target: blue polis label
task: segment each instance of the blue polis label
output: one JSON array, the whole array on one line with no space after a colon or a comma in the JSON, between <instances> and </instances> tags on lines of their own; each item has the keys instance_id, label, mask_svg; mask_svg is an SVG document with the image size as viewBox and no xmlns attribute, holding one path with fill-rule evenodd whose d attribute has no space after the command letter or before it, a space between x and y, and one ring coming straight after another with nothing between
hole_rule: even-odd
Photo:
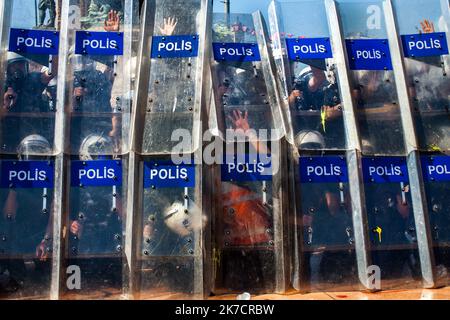
<instances>
[{"instance_id":1,"label":"blue polis label","mask_svg":"<svg viewBox=\"0 0 450 320\"><path fill-rule=\"evenodd\" d=\"M214 57L216 61L223 61L246 62L252 62L261 61L260 51L257 43L213 43Z\"/></svg>"},{"instance_id":2,"label":"blue polis label","mask_svg":"<svg viewBox=\"0 0 450 320\"><path fill-rule=\"evenodd\" d=\"M6 188L10 187L17 188L53 188L54 184L54 167L53 162L47 161L3 161L0 163L1 171L0 188Z\"/></svg>"},{"instance_id":3,"label":"blue polis label","mask_svg":"<svg viewBox=\"0 0 450 320\"><path fill-rule=\"evenodd\" d=\"M54 55L58 55L59 45L59 32L55 31L35 30L19 29L11 28L10 30L9 45L9 51L21 54L33 54Z\"/></svg>"},{"instance_id":4,"label":"blue polis label","mask_svg":"<svg viewBox=\"0 0 450 320\"><path fill-rule=\"evenodd\" d=\"M345 157L333 156L318 157L320 156L308 157L300 157L300 179L302 183L344 183L348 182L348 170Z\"/></svg>"},{"instance_id":5,"label":"blue polis label","mask_svg":"<svg viewBox=\"0 0 450 320\"><path fill-rule=\"evenodd\" d=\"M91 161L71 161L71 187L90 186L122 186L122 162L119 160L95 160Z\"/></svg>"},{"instance_id":6,"label":"blue polis label","mask_svg":"<svg viewBox=\"0 0 450 320\"><path fill-rule=\"evenodd\" d=\"M450 181L450 156L422 156L422 168L423 172L424 180L428 182L446 182Z\"/></svg>"},{"instance_id":7,"label":"blue polis label","mask_svg":"<svg viewBox=\"0 0 450 320\"><path fill-rule=\"evenodd\" d=\"M375 157L371 158L362 158L363 174L365 183L392 183L409 182L408 170L406 160L404 157Z\"/></svg>"},{"instance_id":8,"label":"blue polis label","mask_svg":"<svg viewBox=\"0 0 450 320\"><path fill-rule=\"evenodd\" d=\"M221 178L223 182L232 181L244 182L247 181L268 181L272 180L272 163L270 154L261 156L256 154L246 154L241 156L229 155L224 157L224 162L221 166Z\"/></svg>"},{"instance_id":9,"label":"blue polis label","mask_svg":"<svg viewBox=\"0 0 450 320\"><path fill-rule=\"evenodd\" d=\"M287 49L289 58L292 61L296 61L302 59L327 59L333 57L332 52L330 41L330 38L300 38L292 39L290 38L286 40Z\"/></svg>"},{"instance_id":10,"label":"blue polis label","mask_svg":"<svg viewBox=\"0 0 450 320\"><path fill-rule=\"evenodd\" d=\"M386 39L352 39L346 41L347 52L349 56L349 65L351 70L393 70L388 40Z\"/></svg>"},{"instance_id":11,"label":"blue polis label","mask_svg":"<svg viewBox=\"0 0 450 320\"><path fill-rule=\"evenodd\" d=\"M75 54L102 55L123 55L123 33L119 32L103 32L81 31L76 31Z\"/></svg>"},{"instance_id":12,"label":"blue polis label","mask_svg":"<svg viewBox=\"0 0 450 320\"><path fill-rule=\"evenodd\" d=\"M168 161L153 162L144 162L144 188L149 188L153 187L158 188L174 188L195 187L195 164L184 164L176 165Z\"/></svg>"},{"instance_id":13,"label":"blue polis label","mask_svg":"<svg viewBox=\"0 0 450 320\"><path fill-rule=\"evenodd\" d=\"M198 57L199 35L178 35L176 36L154 36L152 39L152 45L151 58L173 58L194 57Z\"/></svg>"},{"instance_id":14,"label":"blue polis label","mask_svg":"<svg viewBox=\"0 0 450 320\"><path fill-rule=\"evenodd\" d=\"M442 32L440 33L428 33L418 34L402 35L402 41L404 52L405 57L418 57L439 56L449 54L448 45L447 40L446 33Z\"/></svg>"}]
</instances>

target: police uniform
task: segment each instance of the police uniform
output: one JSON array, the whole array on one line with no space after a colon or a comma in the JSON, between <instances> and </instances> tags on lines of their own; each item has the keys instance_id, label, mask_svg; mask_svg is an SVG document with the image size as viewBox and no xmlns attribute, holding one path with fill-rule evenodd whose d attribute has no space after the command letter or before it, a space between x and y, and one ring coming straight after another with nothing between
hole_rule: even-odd
<instances>
[{"instance_id":1,"label":"police uniform","mask_svg":"<svg viewBox=\"0 0 450 320\"><path fill-rule=\"evenodd\" d=\"M12 75L8 75L5 87L5 93L10 86L17 95L16 103L8 109L8 116L2 120L2 138L9 146L16 146L25 137L31 134L38 133L45 135L48 137L53 136L53 132L54 128L51 119L40 118L34 116L51 111L49 105L42 96L47 85L42 82L42 74L39 72L33 72L22 78L17 78Z\"/></svg>"},{"instance_id":2,"label":"police uniform","mask_svg":"<svg viewBox=\"0 0 450 320\"><path fill-rule=\"evenodd\" d=\"M313 120L304 113L297 115L293 124L296 132L307 130L314 130L320 132L324 137L326 145L335 145L339 141L345 142L343 138L345 135L343 123L339 120L335 121L325 119L323 123L320 112L324 106L331 107L335 107L341 104L340 94L337 83L332 83L325 79L314 92L310 90L309 85L310 80L314 77L313 71L308 66L294 82L294 90L298 90L302 93L302 97L297 97L294 104L294 111L298 111L302 112L313 111L318 112L313 116Z\"/></svg>"}]
</instances>

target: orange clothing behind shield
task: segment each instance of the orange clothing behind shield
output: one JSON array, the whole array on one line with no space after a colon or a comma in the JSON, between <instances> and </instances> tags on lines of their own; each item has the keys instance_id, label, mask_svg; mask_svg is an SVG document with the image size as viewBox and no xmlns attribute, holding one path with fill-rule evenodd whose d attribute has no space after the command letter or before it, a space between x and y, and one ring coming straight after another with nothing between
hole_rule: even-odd
<instances>
[{"instance_id":1,"label":"orange clothing behind shield","mask_svg":"<svg viewBox=\"0 0 450 320\"><path fill-rule=\"evenodd\" d=\"M242 245L244 246L262 244L267 243L272 240L270 232L271 224L269 214L267 209L263 204L259 195L247 189L229 183L229 191L223 194L223 209L225 228L225 241L232 245L237 246Z\"/></svg>"}]
</instances>

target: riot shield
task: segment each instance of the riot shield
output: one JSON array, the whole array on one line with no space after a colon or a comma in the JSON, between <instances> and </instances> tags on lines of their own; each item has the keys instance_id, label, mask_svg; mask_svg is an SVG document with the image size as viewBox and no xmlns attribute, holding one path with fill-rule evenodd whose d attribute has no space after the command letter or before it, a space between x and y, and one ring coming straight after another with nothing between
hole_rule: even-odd
<instances>
[{"instance_id":1,"label":"riot shield","mask_svg":"<svg viewBox=\"0 0 450 320\"><path fill-rule=\"evenodd\" d=\"M73 15L70 20L65 48L67 49L68 65L66 69L67 79L67 99L66 104L70 119L69 123L70 139L67 144L66 151L73 155L78 155L82 141L92 134L111 138L114 142L114 154L127 154L130 121L131 87L130 77L131 71L131 45L132 15L129 11L133 11L132 1L121 0L92 2L88 5L88 1L70 0L69 4Z\"/></svg>"},{"instance_id":2,"label":"riot shield","mask_svg":"<svg viewBox=\"0 0 450 320\"><path fill-rule=\"evenodd\" d=\"M356 107L356 115L360 133L361 146L363 154L372 155L405 155L404 137L392 64L383 10L383 2L378 0L364 1L348 1L342 0L337 2L344 36L346 40L346 45L352 94Z\"/></svg>"},{"instance_id":3,"label":"riot shield","mask_svg":"<svg viewBox=\"0 0 450 320\"><path fill-rule=\"evenodd\" d=\"M99 298L103 295L108 296L114 295L119 296L122 292L122 275L124 236L126 213L126 185L127 159L113 156L107 153L103 156L80 154L78 158L72 157L70 164L69 195L69 214L66 218L65 223L68 235L65 245L65 266L78 266L80 273L80 286L75 289L71 288L64 293L66 297L77 298L75 297L86 298L90 296ZM112 148L112 141L101 141L97 138L96 144L110 144L109 148Z\"/></svg>"},{"instance_id":4,"label":"riot shield","mask_svg":"<svg viewBox=\"0 0 450 320\"><path fill-rule=\"evenodd\" d=\"M450 263L450 201L448 195L450 188L450 157L445 154L436 154L432 155L422 155L422 165L425 188L427 196L427 202L430 222L432 233L433 247L435 255L436 265L440 276L448 283Z\"/></svg>"},{"instance_id":5,"label":"riot shield","mask_svg":"<svg viewBox=\"0 0 450 320\"><path fill-rule=\"evenodd\" d=\"M330 36L330 32L324 2L318 2L308 1L300 3L280 3L274 0L269 7L270 25L278 80L284 105L285 116L287 125L286 136L290 143L304 150L333 149L345 150L345 132L342 102L336 68Z\"/></svg>"},{"instance_id":6,"label":"riot shield","mask_svg":"<svg viewBox=\"0 0 450 320\"><path fill-rule=\"evenodd\" d=\"M298 198L294 232L298 245L299 255L298 260L300 274L294 275L294 288L308 291L341 290L354 290L359 289L354 240L351 201L349 189L347 163L344 155L328 155L324 156L310 155L302 155L295 163L295 181L297 189L296 196Z\"/></svg>"},{"instance_id":7,"label":"riot shield","mask_svg":"<svg viewBox=\"0 0 450 320\"><path fill-rule=\"evenodd\" d=\"M203 281L198 259L202 257L201 252L201 242L203 223L201 204L201 198L196 188L200 179L197 172L198 168L192 164L185 164L175 165L172 161L162 160L152 160L141 163L141 171L144 175L143 180L143 210L139 221L137 254L141 262L139 287L142 297L154 298L169 294L171 298L183 296L194 296L199 294L203 285Z\"/></svg>"},{"instance_id":8,"label":"riot shield","mask_svg":"<svg viewBox=\"0 0 450 320\"><path fill-rule=\"evenodd\" d=\"M365 186L366 202L372 264L380 268L381 289L420 287L422 282L421 268L418 249L415 223L410 190L409 177L406 157L364 157L362 161L363 173Z\"/></svg>"},{"instance_id":9,"label":"riot shield","mask_svg":"<svg viewBox=\"0 0 450 320\"><path fill-rule=\"evenodd\" d=\"M224 137L226 130L249 129L258 132L262 129L267 131L267 135L258 140L280 140L284 133L284 129L277 96L275 80L271 68L271 58L269 54L269 43L265 28L265 22L260 14L227 14L213 13L212 39L213 53L211 66L218 130L226 142L234 141L233 137ZM249 128L237 128L232 119L237 111L247 116ZM249 137L241 137L241 141L245 141Z\"/></svg>"},{"instance_id":10,"label":"riot shield","mask_svg":"<svg viewBox=\"0 0 450 320\"><path fill-rule=\"evenodd\" d=\"M213 14L213 54L211 67L214 97L213 119L216 126L210 129L216 130L225 151L222 161L215 169L214 178L213 201L214 205L212 266L213 270L213 293L247 292L282 292L286 291L285 256L283 233L283 212L285 203L282 197L284 189L281 178L284 168L281 164L285 158L280 140L284 134L283 124L273 71L273 64L270 52L270 42L262 13L256 12L252 14Z\"/></svg>"},{"instance_id":11,"label":"riot shield","mask_svg":"<svg viewBox=\"0 0 450 320\"><path fill-rule=\"evenodd\" d=\"M50 289L51 266L52 260L52 217L53 213L52 198L54 183L54 163L42 154L31 154L24 148L20 149L24 152L19 154L19 159L1 160L0 165L1 169L0 200L1 207L0 230L0 297L5 298L48 298ZM27 146L37 151L40 142L46 143L47 152L51 151L50 143L41 136L26 137L21 146ZM40 137L41 141L35 138Z\"/></svg>"},{"instance_id":12,"label":"riot shield","mask_svg":"<svg viewBox=\"0 0 450 320\"><path fill-rule=\"evenodd\" d=\"M63 265L68 268L76 268L79 279L78 285L63 286L62 294L67 298L80 298L110 296L118 296L122 293L123 281L123 254L126 213L126 199L131 106L132 42L132 32L137 22L137 2L131 0L93 1L70 0L64 3L70 9L63 12L69 12L69 17L64 17L64 21L68 24L63 46L67 51L65 102L67 116L68 136L65 149L70 156L67 162L67 174L66 187L68 191L66 202L67 212L64 223L67 234L64 245ZM68 271L65 281L70 284L73 274Z\"/></svg>"},{"instance_id":13,"label":"riot shield","mask_svg":"<svg viewBox=\"0 0 450 320\"><path fill-rule=\"evenodd\" d=\"M3 91L0 109L0 181L0 207L1 213L0 232L1 236L0 261L0 296L8 298L48 298L50 293L50 285L52 258L52 238L53 196L55 167L52 156L59 153L54 143L56 104L56 79L58 67L58 51L59 35L55 23L55 1L47 1L47 4L38 8L35 0L17 1L6 1L2 6L1 47L0 61L1 69L0 84Z\"/></svg>"},{"instance_id":14,"label":"riot shield","mask_svg":"<svg viewBox=\"0 0 450 320\"><path fill-rule=\"evenodd\" d=\"M213 260L214 293L249 292L256 293L281 292L285 291L283 227L282 220L283 211L282 186L281 175L282 169L272 164L278 160L272 157L279 157L278 151L271 154L258 152L250 146L245 153L232 153L224 155L224 160L217 177L214 190L215 218L213 224L214 241Z\"/></svg>"},{"instance_id":15,"label":"riot shield","mask_svg":"<svg viewBox=\"0 0 450 320\"><path fill-rule=\"evenodd\" d=\"M448 75L450 71L450 60L448 43L449 39L449 11L448 2L437 0L428 1L420 0L406 1L393 1L398 31L401 37L406 73L406 78L416 126L419 148L424 151L448 151L450 147L449 109L450 85L450 79ZM404 15L406 9L414 6L414 12L410 15Z\"/></svg>"},{"instance_id":16,"label":"riot shield","mask_svg":"<svg viewBox=\"0 0 450 320\"><path fill-rule=\"evenodd\" d=\"M52 147L52 154L57 152L54 146L55 115L56 109L56 78L58 66L58 55L59 33L55 27L55 1L48 1L48 6L38 10L36 1L32 0L18 1L7 1L4 5L3 34L1 45L2 53L0 61L1 67L0 84L3 90L0 114L0 153L15 155L17 147L24 138L32 134L39 134L49 141ZM42 11L47 12L42 19Z\"/></svg>"},{"instance_id":17,"label":"riot shield","mask_svg":"<svg viewBox=\"0 0 450 320\"><path fill-rule=\"evenodd\" d=\"M203 71L205 67L202 60L206 53L205 48L206 40L204 30L206 21L203 13L204 1L198 0L191 0L187 2L165 1L155 1L154 8L146 7L144 27L148 31L143 34L142 39L139 90L142 94L138 98L140 113L145 119L143 127L143 135L140 136L137 151L144 154L169 154L173 152L173 147L179 144L179 140L171 137L174 132L188 133L191 137L184 148L186 153L194 152L199 146L200 133L197 129L200 118L200 103L202 99Z\"/></svg>"},{"instance_id":18,"label":"riot shield","mask_svg":"<svg viewBox=\"0 0 450 320\"><path fill-rule=\"evenodd\" d=\"M131 294L138 298L152 299L164 297L177 298L202 298L204 294L203 261L203 228L205 221L203 214L202 166L197 160L202 151L200 147L201 118L206 113L204 101L206 84L204 78L208 65L205 57L209 57L209 50L206 46L208 34L206 30L211 2L206 0L191 0L183 2L168 0L159 0L143 4L137 86L137 97L133 111L134 131L132 153L136 160L131 165L139 178L134 189L133 223L126 224L135 235L132 243L133 265L130 278ZM181 149L174 149L181 144L179 139L183 140Z\"/></svg>"}]
</instances>

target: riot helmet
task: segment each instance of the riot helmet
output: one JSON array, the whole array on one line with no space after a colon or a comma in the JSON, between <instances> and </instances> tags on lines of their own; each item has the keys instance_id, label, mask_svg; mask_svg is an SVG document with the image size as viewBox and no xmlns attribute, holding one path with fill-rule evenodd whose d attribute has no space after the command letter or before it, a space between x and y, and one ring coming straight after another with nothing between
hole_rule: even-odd
<instances>
[{"instance_id":1,"label":"riot helmet","mask_svg":"<svg viewBox=\"0 0 450 320\"><path fill-rule=\"evenodd\" d=\"M371 154L371 155L375 153L375 149L371 142L370 141L366 139L362 139L361 144L363 151L363 153L367 154Z\"/></svg>"},{"instance_id":2,"label":"riot helmet","mask_svg":"<svg viewBox=\"0 0 450 320\"><path fill-rule=\"evenodd\" d=\"M324 149L325 147L325 141L321 133L317 131L311 130L303 130L296 135L294 139L294 142L298 149Z\"/></svg>"},{"instance_id":3,"label":"riot helmet","mask_svg":"<svg viewBox=\"0 0 450 320\"><path fill-rule=\"evenodd\" d=\"M91 160L99 159L99 157L110 156L114 155L114 144L111 138L107 136L95 134L90 134L85 138L81 144L79 151L80 160L86 161Z\"/></svg>"},{"instance_id":4,"label":"riot helmet","mask_svg":"<svg viewBox=\"0 0 450 320\"><path fill-rule=\"evenodd\" d=\"M23 56L13 52L7 52L7 76L9 80L14 81L23 81L27 78L29 71L29 63L27 59Z\"/></svg>"},{"instance_id":5,"label":"riot helmet","mask_svg":"<svg viewBox=\"0 0 450 320\"><path fill-rule=\"evenodd\" d=\"M50 144L47 139L42 136L37 134L33 134L28 136L22 140L17 149L17 153L20 160L29 160L34 157L38 157L47 156L51 153L52 149Z\"/></svg>"},{"instance_id":6,"label":"riot helmet","mask_svg":"<svg viewBox=\"0 0 450 320\"><path fill-rule=\"evenodd\" d=\"M182 237L185 237L195 230L200 229L205 222L204 217L200 217L200 209L191 204L187 206L183 205L183 202L176 201L164 209L163 213L163 217L165 225L173 232Z\"/></svg>"}]
</instances>

